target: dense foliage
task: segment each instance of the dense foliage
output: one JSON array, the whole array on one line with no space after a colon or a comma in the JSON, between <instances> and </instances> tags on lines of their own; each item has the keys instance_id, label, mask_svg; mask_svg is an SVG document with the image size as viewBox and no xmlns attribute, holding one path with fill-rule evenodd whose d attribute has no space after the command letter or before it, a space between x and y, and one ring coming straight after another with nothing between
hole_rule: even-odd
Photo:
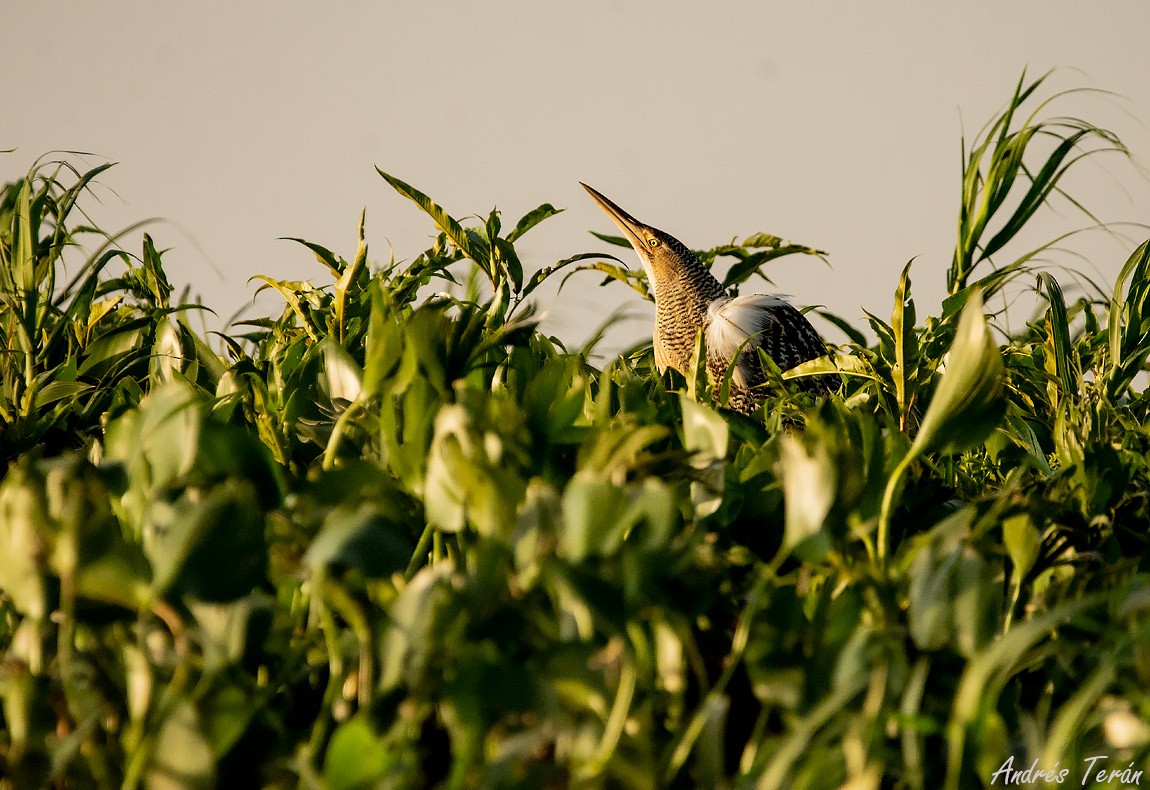
<instances>
[{"instance_id":1,"label":"dense foliage","mask_svg":"<svg viewBox=\"0 0 1150 790\"><path fill-rule=\"evenodd\" d=\"M465 227L411 186L380 172L436 223L435 245L409 262L370 262L364 233L351 260L304 241L326 271L326 285L260 278L286 300L283 313L217 336L193 330L194 306L177 301L149 236L138 255L74 216L96 170L42 163L0 195L0 450L7 468L0 487L0 787L249 787L965 787L989 784L1002 765L1070 768L1076 782L1090 756L1109 768L1150 769L1149 405L1141 374L1150 355L1150 245L1137 247L1111 291L1066 301L1057 278L1035 263L1048 244L1017 254L1019 233L1084 154L1126 150L1111 133L1076 119L1020 115L1044 81L1025 82L966 152L956 250L939 314L918 319L908 265L896 287L891 318L867 317L873 343L843 318L827 316L851 336L835 357L845 387L823 401L779 387L756 421L723 410L723 382L657 374L648 345L598 368L539 331L527 297L557 271L594 270L646 292L641 274L587 253L528 274L514 243L557 210L544 204L505 232L497 212ZM725 283L736 288L782 254L816 251L761 234L702 253L707 264L733 258ZM1021 330L1007 334L987 308L1009 288L1035 283L1042 307ZM815 361L785 375L819 375L830 363ZM63 261L88 251L70 279Z\"/></svg>"}]
</instances>

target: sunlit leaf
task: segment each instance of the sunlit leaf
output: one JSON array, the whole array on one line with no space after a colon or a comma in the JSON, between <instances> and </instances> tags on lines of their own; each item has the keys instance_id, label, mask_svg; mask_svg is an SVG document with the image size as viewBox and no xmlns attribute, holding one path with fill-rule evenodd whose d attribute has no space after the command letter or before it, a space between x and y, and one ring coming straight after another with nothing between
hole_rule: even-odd
<instances>
[{"instance_id":1,"label":"sunlit leaf","mask_svg":"<svg viewBox=\"0 0 1150 790\"><path fill-rule=\"evenodd\" d=\"M956 452L982 442L999 423L1005 411L1005 401L1001 398L1003 369L1002 358L990 335L982 311L982 300L976 293L964 307L946 363L946 368L919 427L911 452L915 454L936 448L943 452Z\"/></svg>"},{"instance_id":2,"label":"sunlit leaf","mask_svg":"<svg viewBox=\"0 0 1150 790\"><path fill-rule=\"evenodd\" d=\"M361 790L376 786L383 777L388 763L387 747L381 740L365 717L357 717L342 724L333 735L324 762L324 783L329 790Z\"/></svg>"},{"instance_id":3,"label":"sunlit leaf","mask_svg":"<svg viewBox=\"0 0 1150 790\"><path fill-rule=\"evenodd\" d=\"M817 560L830 548L829 537L824 530L824 522L833 504L837 485L837 475L831 460L822 444L807 447L801 438L788 435L783 437L780 446L780 463L786 507L784 551L797 551L804 559Z\"/></svg>"},{"instance_id":4,"label":"sunlit leaf","mask_svg":"<svg viewBox=\"0 0 1150 790\"><path fill-rule=\"evenodd\" d=\"M215 762L210 745L202 729L199 715L190 701L185 699L176 703L171 711L163 720L158 730L153 756L146 773L146 786L152 790L176 790L180 788L209 788L214 786Z\"/></svg>"},{"instance_id":5,"label":"sunlit leaf","mask_svg":"<svg viewBox=\"0 0 1150 790\"><path fill-rule=\"evenodd\" d=\"M376 171L399 193L415 202L435 223L438 228L469 258L482 266L486 264L490 256L489 250L477 236L467 234L456 220L424 194L413 187L381 170L377 166Z\"/></svg>"}]
</instances>

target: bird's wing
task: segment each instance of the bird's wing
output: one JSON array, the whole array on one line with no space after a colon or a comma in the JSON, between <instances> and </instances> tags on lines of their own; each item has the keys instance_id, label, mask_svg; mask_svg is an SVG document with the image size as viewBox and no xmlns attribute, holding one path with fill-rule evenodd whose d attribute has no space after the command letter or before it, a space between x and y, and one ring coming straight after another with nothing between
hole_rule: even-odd
<instances>
[{"instance_id":1,"label":"bird's wing","mask_svg":"<svg viewBox=\"0 0 1150 790\"><path fill-rule=\"evenodd\" d=\"M806 361L826 354L825 343L805 317L782 297L771 295L746 295L716 299L708 308L706 338L708 352L726 367L735 353L745 344L744 351L759 347L784 371ZM763 376L756 354L741 355L733 375L734 384L744 387L752 387L762 382Z\"/></svg>"}]
</instances>

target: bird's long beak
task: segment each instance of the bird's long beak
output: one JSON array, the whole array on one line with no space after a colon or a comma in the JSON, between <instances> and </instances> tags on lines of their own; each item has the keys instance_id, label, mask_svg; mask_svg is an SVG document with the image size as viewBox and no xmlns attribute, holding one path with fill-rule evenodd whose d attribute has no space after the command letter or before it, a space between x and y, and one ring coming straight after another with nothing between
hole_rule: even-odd
<instances>
[{"instance_id":1,"label":"bird's long beak","mask_svg":"<svg viewBox=\"0 0 1150 790\"><path fill-rule=\"evenodd\" d=\"M588 192L595 201L612 219L635 249L642 255L646 250L646 243L644 237L647 226L639 221L596 190L585 183L580 182L581 186Z\"/></svg>"}]
</instances>

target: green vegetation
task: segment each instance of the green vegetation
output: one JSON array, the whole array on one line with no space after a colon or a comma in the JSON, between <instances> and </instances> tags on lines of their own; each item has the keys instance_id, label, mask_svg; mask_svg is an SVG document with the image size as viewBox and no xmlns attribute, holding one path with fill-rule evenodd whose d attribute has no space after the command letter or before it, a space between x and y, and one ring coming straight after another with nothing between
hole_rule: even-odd
<instances>
[{"instance_id":1,"label":"green vegetation","mask_svg":"<svg viewBox=\"0 0 1150 790\"><path fill-rule=\"evenodd\" d=\"M1150 243L1134 251L1110 293L1089 293L1068 304L1057 279L1036 261L1049 244L1012 254L1029 219L1051 199L1088 212L1061 191L1060 177L1085 155L1126 150L1112 134L1077 119L1047 117L1039 81L1021 81L1008 106L966 149L956 250L939 313L919 320L906 267L888 320L868 315L873 344L843 318L830 317L852 340L838 356L844 391L819 402L782 389L754 421L721 409L723 382L658 376L648 346L599 368L538 331L528 297L548 277L589 268L645 291L642 275L584 253L529 274L514 243L557 210L544 204L505 232L498 213L463 225L411 186L381 172L441 230L433 246L409 262L371 262L364 234L351 260L304 241L326 271L324 285L260 278L286 300L281 316L244 322L231 337L193 331L194 306L176 301L150 237L137 255L75 217L92 177L65 164L41 164L0 194L0 447L6 466L0 500L0 787L112 787L837 787L962 788L987 784L1002 764L1070 768L1076 782L1087 758L1106 754L1106 767L1150 769L1150 404L1142 384L1150 350ZM705 261L735 258L726 282L737 286L781 254L816 252L761 234L705 253ZM1019 332L1001 327L1003 289L1035 283L1041 307ZM829 363L816 361L786 375L817 375ZM63 262L88 253L69 279Z\"/></svg>"}]
</instances>

